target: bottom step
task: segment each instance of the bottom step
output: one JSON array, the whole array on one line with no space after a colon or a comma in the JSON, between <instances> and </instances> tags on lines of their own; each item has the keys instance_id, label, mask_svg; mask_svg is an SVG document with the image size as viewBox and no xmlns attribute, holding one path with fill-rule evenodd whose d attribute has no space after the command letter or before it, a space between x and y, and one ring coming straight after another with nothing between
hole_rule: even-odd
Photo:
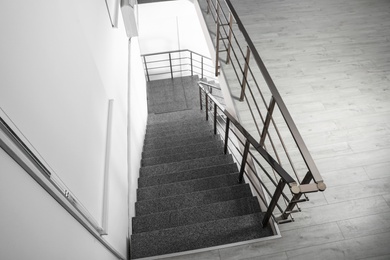
<instances>
[{"instance_id":1,"label":"bottom step","mask_svg":"<svg viewBox=\"0 0 390 260\"><path fill-rule=\"evenodd\" d=\"M208 222L168 229L159 230L145 233L133 234L131 238L131 258L133 259L193 250L197 249L210 247L261 238L273 235L271 227L262 228L261 223L263 217L263 213L256 213L247 215L217 220Z\"/></svg>"}]
</instances>

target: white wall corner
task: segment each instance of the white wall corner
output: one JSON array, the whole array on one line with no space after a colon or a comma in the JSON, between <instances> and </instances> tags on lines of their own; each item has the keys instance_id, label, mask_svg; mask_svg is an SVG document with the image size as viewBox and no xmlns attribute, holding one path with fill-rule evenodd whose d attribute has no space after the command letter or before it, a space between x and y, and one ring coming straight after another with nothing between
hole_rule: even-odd
<instances>
[{"instance_id":1,"label":"white wall corner","mask_svg":"<svg viewBox=\"0 0 390 260\"><path fill-rule=\"evenodd\" d=\"M132 0L121 0L121 10L124 23L126 30L127 36L130 38L136 36L138 36L138 31L136 19L136 15L134 9L135 6Z\"/></svg>"}]
</instances>

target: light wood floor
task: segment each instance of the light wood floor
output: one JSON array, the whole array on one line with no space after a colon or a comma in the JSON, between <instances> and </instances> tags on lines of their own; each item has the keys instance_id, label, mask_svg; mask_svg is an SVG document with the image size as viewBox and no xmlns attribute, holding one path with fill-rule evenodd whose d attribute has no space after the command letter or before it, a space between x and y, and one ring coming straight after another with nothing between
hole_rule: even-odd
<instances>
[{"instance_id":1,"label":"light wood floor","mask_svg":"<svg viewBox=\"0 0 390 260\"><path fill-rule=\"evenodd\" d=\"M355 259L390 259L390 0L235 0L234 4L282 95L328 187L324 193L310 194L310 202L301 204L302 212L294 215L296 222L280 225L282 238L274 240L180 257L174 259Z\"/></svg>"}]
</instances>

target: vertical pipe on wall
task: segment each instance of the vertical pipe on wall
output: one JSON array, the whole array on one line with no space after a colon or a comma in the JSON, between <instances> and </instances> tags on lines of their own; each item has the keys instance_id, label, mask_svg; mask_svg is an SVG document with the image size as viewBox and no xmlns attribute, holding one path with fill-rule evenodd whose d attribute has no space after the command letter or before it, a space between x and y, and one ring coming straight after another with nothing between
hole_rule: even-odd
<instances>
[{"instance_id":1,"label":"vertical pipe on wall","mask_svg":"<svg viewBox=\"0 0 390 260\"><path fill-rule=\"evenodd\" d=\"M103 193L103 197L102 220L102 227L104 232L103 235L107 235L108 233L108 225L109 197L109 176L111 145L112 123L113 108L113 104L114 100L110 99L108 103L107 129L106 136L106 144L105 159L104 174Z\"/></svg>"}]
</instances>

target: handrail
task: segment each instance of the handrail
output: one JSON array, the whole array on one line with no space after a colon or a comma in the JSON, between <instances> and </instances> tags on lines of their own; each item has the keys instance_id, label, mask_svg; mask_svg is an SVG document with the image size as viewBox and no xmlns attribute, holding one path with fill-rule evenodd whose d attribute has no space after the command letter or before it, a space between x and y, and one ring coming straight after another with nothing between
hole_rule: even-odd
<instances>
[{"instance_id":1,"label":"handrail","mask_svg":"<svg viewBox=\"0 0 390 260\"><path fill-rule=\"evenodd\" d=\"M304 202L299 200L302 194L309 192L315 192L320 190L312 187L307 183L310 178L298 185L296 181L255 139L218 101L205 87L211 84L204 82L198 81L200 101L200 109L203 110L203 101L205 104L206 121L209 119L209 112L213 117L214 133L220 132L220 135L224 142L224 152L227 153L227 148L231 149L228 142L232 142L229 137L229 132L232 132L240 143L245 146L243 153L240 148L233 144L235 150L240 153L241 158L235 158L240 165L239 182L242 182L244 173L249 177L247 167L255 174L255 176L271 199L269 203L260 190L254 187L263 203L267 206L267 210L262 222L263 226L267 225L271 217L276 218L273 213L275 208L278 208L281 214L280 218L284 221L290 216L298 202ZM272 194L258 175L257 171L255 171L248 161L248 154L253 160L251 161L259 166L275 187L274 193ZM277 173L280 178L278 182L275 182L265 168L255 157L253 151L257 152L272 169ZM223 114L226 118L225 124L217 127L218 120ZM281 197L289 203L284 210L278 201ZM284 191L284 188L287 183L292 195L291 199ZM234 125L233 129L230 123ZM248 149L252 146L252 150Z\"/></svg>"},{"instance_id":2,"label":"handrail","mask_svg":"<svg viewBox=\"0 0 390 260\"><path fill-rule=\"evenodd\" d=\"M326 189L326 187L315 163L284 102L271 77L258 52L232 4L230 0L207 0L207 14L211 13L213 19L217 26L216 45L216 53L222 52L219 48L221 40L226 49L227 54L226 63L230 63L241 87L241 93L240 102L245 97L251 115L254 121L255 126L260 136L259 144L267 150L265 142L266 138L272 147L278 163L281 164L281 158L276 148L270 132L270 126L273 127L283 149L286 157L299 183L306 185L312 180L315 182L316 188L311 183L311 189L316 189L322 191ZM282 117L301 156L308 170L303 180L300 180L296 169L278 128L273 115L275 108L278 108ZM270 103L266 102L265 96L261 90L256 78L258 74L254 73L251 69L260 69L260 73L268 88L271 95ZM261 112L260 104L256 101L255 92L259 94L263 103L265 110ZM235 21L234 27L237 25L242 37L237 37L233 27L232 17ZM228 16L221 6L221 2L226 2L229 14ZM240 43L242 38L246 41L246 55ZM218 53L216 56L215 67L220 69L219 62ZM250 55L254 60L256 65L251 67L250 63ZM260 128L256 118L260 118L263 125ZM245 87L247 87L249 96L245 92ZM244 65L240 65L242 60L244 60ZM250 87L253 84L255 88ZM236 52L235 48L239 49ZM218 35L223 33L225 35ZM264 111L266 115L263 116Z\"/></svg>"},{"instance_id":3,"label":"handrail","mask_svg":"<svg viewBox=\"0 0 390 260\"><path fill-rule=\"evenodd\" d=\"M309 151L293 120L291 115L288 110L267 69L264 64L258 52L245 28L232 4L229 0L225 0L225 1L229 8L231 13L233 16L250 49L255 60L270 90L275 101L278 105L281 112L299 149L300 149L301 153L304 158L308 168L309 168L312 175L313 179L316 183L323 183L323 179L319 172Z\"/></svg>"},{"instance_id":4,"label":"handrail","mask_svg":"<svg viewBox=\"0 0 390 260\"><path fill-rule=\"evenodd\" d=\"M198 85L202 90L203 92L207 94L208 98L212 100L226 117L230 120L230 122L234 124L236 128L242 135L253 147L269 164L280 176L286 183L291 184L291 188L296 185L296 181L276 162L273 158L255 139L235 118L235 117L231 115L209 91L205 89L202 85L210 86L211 84L205 82L199 81Z\"/></svg>"},{"instance_id":5,"label":"handrail","mask_svg":"<svg viewBox=\"0 0 390 260\"><path fill-rule=\"evenodd\" d=\"M42 162L6 121L0 114L0 147L12 158L35 180L66 210L88 231L104 246L119 259L127 259L111 245L101 236L106 234L106 233L77 199L68 189L64 189L64 185L61 185L59 179L53 177L55 176Z\"/></svg>"},{"instance_id":6,"label":"handrail","mask_svg":"<svg viewBox=\"0 0 390 260\"><path fill-rule=\"evenodd\" d=\"M198 75L202 78L206 77L209 78L215 78L213 75L213 63L211 59L203 55L188 49L181 50L176 50L160 52L145 54L141 55L143 59L145 74L148 82L154 79L173 78L179 73L181 78L184 74L193 76L194 74ZM186 53L188 56L181 57L181 53ZM179 54L178 58L173 56Z\"/></svg>"}]
</instances>

